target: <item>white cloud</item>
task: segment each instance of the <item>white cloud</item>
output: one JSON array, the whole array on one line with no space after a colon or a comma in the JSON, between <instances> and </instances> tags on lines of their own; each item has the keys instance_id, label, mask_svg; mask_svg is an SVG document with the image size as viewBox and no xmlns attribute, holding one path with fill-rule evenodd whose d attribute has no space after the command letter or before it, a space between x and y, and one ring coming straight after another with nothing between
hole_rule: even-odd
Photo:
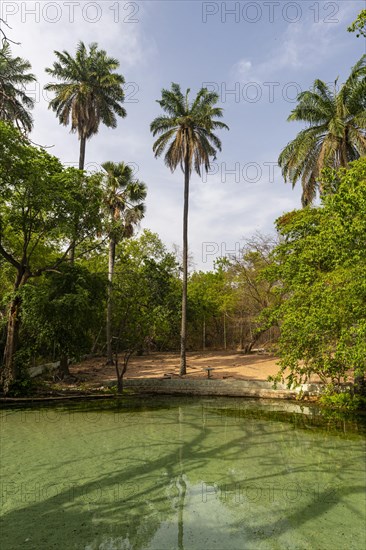
<instances>
[{"instance_id":1,"label":"white cloud","mask_svg":"<svg viewBox=\"0 0 366 550\"><path fill-rule=\"evenodd\" d=\"M334 23L322 24L318 22L303 20L295 24L289 24L282 36L278 46L270 50L265 58L255 63L252 59L243 58L236 62L231 69L231 75L242 80L261 82L265 81L282 71L297 72L315 68L334 56L335 52L342 50L343 42L348 39L344 21L349 18L350 8L343 1Z\"/></svg>"},{"instance_id":2,"label":"white cloud","mask_svg":"<svg viewBox=\"0 0 366 550\"><path fill-rule=\"evenodd\" d=\"M236 65L236 71L243 77L251 73L252 67L252 62L246 59L241 59Z\"/></svg>"}]
</instances>

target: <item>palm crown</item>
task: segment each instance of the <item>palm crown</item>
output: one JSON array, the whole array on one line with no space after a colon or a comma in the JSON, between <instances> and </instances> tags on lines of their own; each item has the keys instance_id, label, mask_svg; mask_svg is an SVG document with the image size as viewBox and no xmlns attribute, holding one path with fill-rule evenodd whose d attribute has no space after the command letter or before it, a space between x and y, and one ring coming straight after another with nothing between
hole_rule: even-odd
<instances>
[{"instance_id":1,"label":"palm crown","mask_svg":"<svg viewBox=\"0 0 366 550\"><path fill-rule=\"evenodd\" d=\"M223 128L228 129L227 125L220 121L214 119L214 117L219 118L223 116L222 109L215 106L219 98L217 93L210 92L205 88L201 89L192 103L189 102L189 88L184 96L178 84L173 83L170 90L162 89L162 99L157 101L167 115L157 117L151 124L150 129L154 136L160 135L152 147L156 157L161 156L166 148L165 160L166 164L173 172L179 164L184 172L187 167L190 174L193 168L200 176L202 167L207 171L210 166L210 157L215 158L217 150L221 151L221 142L217 136L213 134L213 130Z\"/></svg>"},{"instance_id":2,"label":"palm crown","mask_svg":"<svg viewBox=\"0 0 366 550\"><path fill-rule=\"evenodd\" d=\"M102 166L107 175L104 203L110 214L110 221L109 234L117 240L117 236L128 237L132 235L134 225L142 219L145 211L145 206L143 202L146 198L147 190L145 183L133 179L133 173L132 168L127 164L123 163L104 162Z\"/></svg>"},{"instance_id":3,"label":"palm crown","mask_svg":"<svg viewBox=\"0 0 366 550\"><path fill-rule=\"evenodd\" d=\"M25 93L25 86L36 81L36 77L30 72L31 68L31 64L26 60L19 57L12 57L11 50L9 43L3 42L0 51L0 119L6 121L14 123L18 128L28 132L32 131L33 123L33 119L29 110L34 108L35 101Z\"/></svg>"},{"instance_id":4,"label":"palm crown","mask_svg":"<svg viewBox=\"0 0 366 550\"><path fill-rule=\"evenodd\" d=\"M89 52L83 42L79 42L74 58L66 51L61 52L55 51L57 59L52 68L47 68L46 72L62 82L46 84L45 89L54 92L55 96L50 102L50 106L55 112L61 124L67 125L71 122L71 130L78 133L80 138L87 139L98 132L100 122L111 128L115 128L117 124L116 116L125 117L126 112L122 105L124 97L123 85L125 81L123 76L114 72L119 66L118 60L108 56L104 50L98 50L98 44L92 43L89 47Z\"/></svg>"},{"instance_id":5,"label":"palm crown","mask_svg":"<svg viewBox=\"0 0 366 550\"><path fill-rule=\"evenodd\" d=\"M347 166L349 162L366 154L366 55L353 67L350 76L337 92L337 80L332 88L319 79L315 81L312 90L300 93L298 97L298 104L289 116L288 121L302 121L307 123L308 127L300 132L295 139L286 146L281 153L278 161L282 171L285 181L291 181L293 187L299 179L303 187L302 201L303 205L310 204L315 198L322 169L326 167L337 168L341 166Z\"/></svg>"}]
</instances>

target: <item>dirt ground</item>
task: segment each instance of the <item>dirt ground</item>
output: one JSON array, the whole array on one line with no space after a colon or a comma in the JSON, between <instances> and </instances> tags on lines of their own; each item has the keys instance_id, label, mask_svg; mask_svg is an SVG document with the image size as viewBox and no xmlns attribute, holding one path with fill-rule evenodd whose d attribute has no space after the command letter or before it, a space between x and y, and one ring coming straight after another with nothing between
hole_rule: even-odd
<instances>
[{"instance_id":1,"label":"dirt ground","mask_svg":"<svg viewBox=\"0 0 366 550\"><path fill-rule=\"evenodd\" d=\"M208 376L207 368L211 368L210 374L211 378L222 379L228 378L241 379L266 380L269 375L275 375L280 368L275 364L279 361L277 357L261 353L254 353L247 355L240 353L215 351L213 352L187 352L187 374L184 378L195 378L202 379ZM179 353L153 353L145 356L131 357L124 379L139 378L161 378L165 376L179 377ZM106 380L114 380L116 376L114 366L106 366L106 357L98 357L70 366L70 372L80 380L90 383L99 383Z\"/></svg>"}]
</instances>

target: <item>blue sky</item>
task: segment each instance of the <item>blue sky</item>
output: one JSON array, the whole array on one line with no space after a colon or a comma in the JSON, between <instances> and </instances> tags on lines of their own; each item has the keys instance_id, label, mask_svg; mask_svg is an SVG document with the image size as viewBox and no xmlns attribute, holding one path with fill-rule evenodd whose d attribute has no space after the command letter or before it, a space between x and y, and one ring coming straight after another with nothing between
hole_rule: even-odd
<instances>
[{"instance_id":1,"label":"blue sky","mask_svg":"<svg viewBox=\"0 0 366 550\"><path fill-rule=\"evenodd\" d=\"M171 174L161 160L154 159L149 124L159 112L158 99L162 88L176 82L195 93L204 84L218 92L229 132L220 132L223 148L206 179L194 175L191 183L189 239L196 269L210 269L217 256L238 250L242 237L249 237L255 232L272 233L274 220L285 211L299 207L301 190L285 184L276 163L280 150L302 129L300 124L286 122L298 92L309 88L316 78L331 82L344 80L352 66L365 51L365 41L346 31L347 27L365 5L365 1L274 1L232 2L166 1L121 2L105 0L98 2L82 1L2 1L1 8L12 30L7 32L22 45L13 47L14 53L29 59L39 80L39 87L28 91L36 96L35 127L31 139L43 145L52 145L51 151L66 163L78 164L78 139L57 123L53 112L48 110L42 87L49 79L43 69L54 61L53 49L74 52L78 39L88 43L95 41L121 62L120 71L125 75L127 119L120 120L117 130L103 129L87 144L86 163L92 168L107 160L131 162L136 168L136 176L148 185L147 214L142 226L157 232L168 247L181 243L183 179L181 171Z\"/></svg>"}]
</instances>

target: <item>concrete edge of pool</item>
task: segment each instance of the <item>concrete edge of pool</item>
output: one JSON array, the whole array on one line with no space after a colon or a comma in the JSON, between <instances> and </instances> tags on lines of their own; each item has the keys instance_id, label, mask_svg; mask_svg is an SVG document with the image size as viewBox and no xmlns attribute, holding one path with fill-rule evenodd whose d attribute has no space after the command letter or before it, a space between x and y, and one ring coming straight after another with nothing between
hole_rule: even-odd
<instances>
[{"instance_id":1,"label":"concrete edge of pool","mask_svg":"<svg viewBox=\"0 0 366 550\"><path fill-rule=\"evenodd\" d=\"M170 395L179 394L185 395L235 397L254 397L266 399L285 399L289 400L294 399L298 400L300 396L304 398L316 400L325 385L321 383L313 383L303 384L295 388L290 389L284 384L278 383L275 390L272 383L264 380L222 379L217 379L213 378L207 379L143 378L126 378L124 381L124 388L135 390L140 393L153 393ZM53 372L59 365L59 361L38 366L30 369L30 377L36 377L46 372ZM116 380L105 380L100 383L105 387L111 387L116 385ZM60 400L70 398L70 396L59 397ZM343 384L343 386L349 388L350 384ZM74 396L75 399L83 397L80 396ZM94 396L89 395L85 397L93 398ZM22 400L19 397L17 401Z\"/></svg>"},{"instance_id":2,"label":"concrete edge of pool","mask_svg":"<svg viewBox=\"0 0 366 550\"><path fill-rule=\"evenodd\" d=\"M179 394L205 396L250 397L288 399L298 399L301 392L304 397L315 398L320 394L323 384L305 384L293 389L288 389L286 385L282 384L278 384L275 390L271 382L258 380L222 379L208 379L204 380L192 379L146 378L124 379L124 388L133 389L141 393ZM103 383L104 386L114 386L116 382L108 380Z\"/></svg>"}]
</instances>

